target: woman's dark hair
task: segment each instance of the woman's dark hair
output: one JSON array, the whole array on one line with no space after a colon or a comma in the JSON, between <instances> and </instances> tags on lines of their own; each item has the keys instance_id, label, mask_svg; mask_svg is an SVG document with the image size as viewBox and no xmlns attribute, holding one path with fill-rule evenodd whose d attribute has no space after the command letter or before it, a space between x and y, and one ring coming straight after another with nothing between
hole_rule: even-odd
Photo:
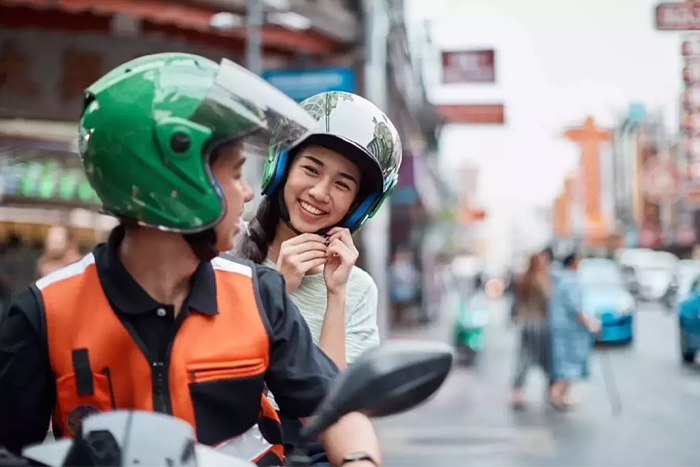
<instances>
[{"instance_id":1,"label":"woman's dark hair","mask_svg":"<svg viewBox=\"0 0 700 467\"><path fill-rule=\"evenodd\" d=\"M277 197L272 197L266 196L262 199L255 216L248 225L248 233L243 233L242 237L237 243L234 249L234 254L239 257L250 260L256 263L260 264L267 258L269 245L274 241L280 219L280 212Z\"/></svg>"},{"instance_id":2,"label":"woman's dark hair","mask_svg":"<svg viewBox=\"0 0 700 467\"><path fill-rule=\"evenodd\" d=\"M534 291L538 283L538 274L543 274L542 265L538 255L531 255L527 270L518 283L518 298L522 300L529 300L534 293Z\"/></svg>"}]
</instances>

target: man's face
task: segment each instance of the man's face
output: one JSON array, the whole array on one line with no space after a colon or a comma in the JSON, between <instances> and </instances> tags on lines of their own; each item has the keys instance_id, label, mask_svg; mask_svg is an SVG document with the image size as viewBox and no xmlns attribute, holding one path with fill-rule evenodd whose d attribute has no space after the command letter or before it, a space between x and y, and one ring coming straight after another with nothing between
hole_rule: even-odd
<instances>
[{"instance_id":1,"label":"man's face","mask_svg":"<svg viewBox=\"0 0 700 467\"><path fill-rule=\"evenodd\" d=\"M231 145L220 150L218 156L211 167L214 176L220 185L223 192L226 212L220 223L215 226L215 230L217 238L216 249L220 252L230 251L233 247L235 237L239 231L245 203L253 199L253 193L247 181L242 178L242 170L246 159L242 146L238 145Z\"/></svg>"}]
</instances>

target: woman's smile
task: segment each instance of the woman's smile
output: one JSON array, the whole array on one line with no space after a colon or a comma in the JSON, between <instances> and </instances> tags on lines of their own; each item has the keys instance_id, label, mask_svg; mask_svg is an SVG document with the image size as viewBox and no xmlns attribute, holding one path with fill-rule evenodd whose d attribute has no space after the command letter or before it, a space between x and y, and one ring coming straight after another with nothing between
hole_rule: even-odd
<instances>
[{"instance_id":1,"label":"woman's smile","mask_svg":"<svg viewBox=\"0 0 700 467\"><path fill-rule=\"evenodd\" d=\"M302 213L312 217L312 218L317 219L322 217L328 214L327 212L312 204L308 202L303 200L299 200L298 204Z\"/></svg>"}]
</instances>

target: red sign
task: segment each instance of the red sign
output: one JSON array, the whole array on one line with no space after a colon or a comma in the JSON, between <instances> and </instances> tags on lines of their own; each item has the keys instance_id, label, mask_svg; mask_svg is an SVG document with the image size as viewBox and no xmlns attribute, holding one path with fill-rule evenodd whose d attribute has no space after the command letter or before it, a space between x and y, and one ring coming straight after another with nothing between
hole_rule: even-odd
<instances>
[{"instance_id":1,"label":"red sign","mask_svg":"<svg viewBox=\"0 0 700 467\"><path fill-rule=\"evenodd\" d=\"M664 3L657 5L655 15L655 21L656 29L660 30L687 31L700 30L700 2L687 1L689 2Z\"/></svg>"},{"instance_id":2,"label":"red sign","mask_svg":"<svg viewBox=\"0 0 700 467\"><path fill-rule=\"evenodd\" d=\"M489 50L473 50L454 52L442 51L442 82L446 84L494 83L495 83L495 51L491 49Z\"/></svg>"},{"instance_id":3,"label":"red sign","mask_svg":"<svg viewBox=\"0 0 700 467\"><path fill-rule=\"evenodd\" d=\"M662 240L662 234L659 228L655 226L651 226L642 228L639 238L639 247L654 247L660 245Z\"/></svg>"},{"instance_id":4,"label":"red sign","mask_svg":"<svg viewBox=\"0 0 700 467\"><path fill-rule=\"evenodd\" d=\"M700 56L700 43L696 39L698 38L691 38L694 40L683 40L682 45L681 52L684 57L695 57Z\"/></svg>"},{"instance_id":5,"label":"red sign","mask_svg":"<svg viewBox=\"0 0 700 467\"><path fill-rule=\"evenodd\" d=\"M700 62L696 58L691 60L687 60L683 69L683 78L685 83L692 84L696 84L700 83Z\"/></svg>"},{"instance_id":6,"label":"red sign","mask_svg":"<svg viewBox=\"0 0 700 467\"><path fill-rule=\"evenodd\" d=\"M475 124L504 124L505 120L504 111L504 104L471 105L467 104L465 105L436 105L438 112L446 119L448 123Z\"/></svg>"},{"instance_id":7,"label":"red sign","mask_svg":"<svg viewBox=\"0 0 700 467\"><path fill-rule=\"evenodd\" d=\"M680 176L676 167L672 162L664 162L652 159L643 166L642 171L642 185L645 196L652 202L668 202L676 200L680 195L679 190Z\"/></svg>"},{"instance_id":8,"label":"red sign","mask_svg":"<svg viewBox=\"0 0 700 467\"><path fill-rule=\"evenodd\" d=\"M692 226L684 225L679 228L677 239L678 243L688 245L695 243L696 239L696 234L694 229Z\"/></svg>"}]
</instances>

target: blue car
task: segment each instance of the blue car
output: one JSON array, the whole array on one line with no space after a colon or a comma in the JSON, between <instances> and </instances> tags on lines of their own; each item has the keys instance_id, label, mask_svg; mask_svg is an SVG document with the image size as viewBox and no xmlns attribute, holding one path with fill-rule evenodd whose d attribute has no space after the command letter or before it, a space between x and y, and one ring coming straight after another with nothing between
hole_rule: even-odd
<instances>
[{"instance_id":1,"label":"blue car","mask_svg":"<svg viewBox=\"0 0 700 467\"><path fill-rule=\"evenodd\" d=\"M682 362L690 364L694 362L696 353L700 350L700 266L694 270L690 267L682 271L679 280L680 284L678 306L677 304L679 321L680 353Z\"/></svg>"},{"instance_id":2,"label":"blue car","mask_svg":"<svg viewBox=\"0 0 700 467\"><path fill-rule=\"evenodd\" d=\"M595 339L600 343L632 343L634 335L634 314L636 310L636 302L631 294L627 289L625 282L617 264L614 260L602 258L588 258L580 261L578 269L578 274L582 290L582 311L596 316L601 321L601 331Z\"/></svg>"}]
</instances>

